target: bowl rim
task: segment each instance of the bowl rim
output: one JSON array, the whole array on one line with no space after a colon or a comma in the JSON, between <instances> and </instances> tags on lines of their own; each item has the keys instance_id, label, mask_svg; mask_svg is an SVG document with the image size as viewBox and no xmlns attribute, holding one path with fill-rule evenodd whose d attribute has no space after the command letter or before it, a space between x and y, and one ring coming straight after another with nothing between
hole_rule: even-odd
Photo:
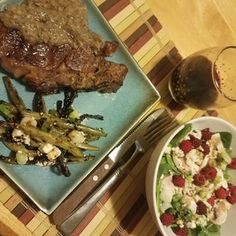
<instances>
[{"instance_id":1,"label":"bowl rim","mask_svg":"<svg viewBox=\"0 0 236 236\"><path fill-rule=\"evenodd\" d=\"M236 133L236 128L234 125L227 121L223 119L218 117L209 116L205 116L196 118L193 119L188 121L183 124L181 124L174 130L165 135L168 136L167 140L165 141L161 151L157 158L158 159L156 163L155 169L153 177L152 194L152 199L156 201L153 202L154 208L155 218L157 219L157 223L159 228L160 228L161 232L164 236L168 236L168 235L165 228L160 219L160 213L158 210L158 208L156 198L156 191L157 177L157 173L159 169L160 163L165 150L166 150L166 148L170 142L179 131L184 128L186 124L193 124L199 121L210 120L222 123L227 126L231 129L235 131L235 135ZM158 144L157 144L152 153L151 158L153 157L157 148Z\"/></svg>"}]
</instances>

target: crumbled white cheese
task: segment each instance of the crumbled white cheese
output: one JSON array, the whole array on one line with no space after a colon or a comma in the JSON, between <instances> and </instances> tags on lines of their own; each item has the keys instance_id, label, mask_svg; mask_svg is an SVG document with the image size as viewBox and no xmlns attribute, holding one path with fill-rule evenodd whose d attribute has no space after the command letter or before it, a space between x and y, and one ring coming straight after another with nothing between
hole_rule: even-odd
<instances>
[{"instance_id":1,"label":"crumbled white cheese","mask_svg":"<svg viewBox=\"0 0 236 236\"><path fill-rule=\"evenodd\" d=\"M181 227L185 226L184 225L184 224L183 220L179 219L175 222Z\"/></svg>"},{"instance_id":2,"label":"crumbled white cheese","mask_svg":"<svg viewBox=\"0 0 236 236\"><path fill-rule=\"evenodd\" d=\"M42 162L36 162L35 165L40 166L44 166Z\"/></svg>"},{"instance_id":3,"label":"crumbled white cheese","mask_svg":"<svg viewBox=\"0 0 236 236\"><path fill-rule=\"evenodd\" d=\"M203 155L199 150L193 149L191 151L186 154L186 164L189 168L188 169L190 170L193 175L199 172L201 163L202 163L203 159Z\"/></svg>"},{"instance_id":4,"label":"crumbled white cheese","mask_svg":"<svg viewBox=\"0 0 236 236\"><path fill-rule=\"evenodd\" d=\"M176 148L172 148L172 150L173 154L174 154L179 157L184 157L185 155L183 151L178 147L174 147Z\"/></svg>"},{"instance_id":5,"label":"crumbled white cheese","mask_svg":"<svg viewBox=\"0 0 236 236\"><path fill-rule=\"evenodd\" d=\"M184 195L182 199L183 205L183 207L185 207L191 210L193 214L195 214L197 209L197 205L194 199L193 198L186 195Z\"/></svg>"},{"instance_id":6,"label":"crumbled white cheese","mask_svg":"<svg viewBox=\"0 0 236 236\"><path fill-rule=\"evenodd\" d=\"M35 118L34 117L26 116L24 117L23 117L20 123L21 124L26 126L30 126L28 125L36 127L37 126L37 122Z\"/></svg>"},{"instance_id":7,"label":"crumbled white cheese","mask_svg":"<svg viewBox=\"0 0 236 236\"><path fill-rule=\"evenodd\" d=\"M219 133L215 133L217 134L213 134L210 140L208 141L211 148L210 152L212 157L213 155L215 160L218 156L220 154L224 160L228 163L230 163L231 159L229 155L226 151L222 142L221 137Z\"/></svg>"},{"instance_id":8,"label":"crumbled white cheese","mask_svg":"<svg viewBox=\"0 0 236 236\"><path fill-rule=\"evenodd\" d=\"M45 154L46 154L53 150L54 146L52 144L48 143L44 143L39 146L39 151L40 151Z\"/></svg>"},{"instance_id":9,"label":"crumbled white cheese","mask_svg":"<svg viewBox=\"0 0 236 236\"><path fill-rule=\"evenodd\" d=\"M172 181L172 175L170 175L165 177L161 180L160 193L160 198L162 202L161 207L162 210L164 211L170 207L171 207L171 203L173 195L175 194L175 190L176 188Z\"/></svg>"},{"instance_id":10,"label":"crumbled white cheese","mask_svg":"<svg viewBox=\"0 0 236 236\"><path fill-rule=\"evenodd\" d=\"M25 134L23 131L17 128L15 128L12 133L12 137L15 142L19 142L23 143L27 145L30 145L30 136Z\"/></svg>"},{"instance_id":11,"label":"crumbled white cheese","mask_svg":"<svg viewBox=\"0 0 236 236\"><path fill-rule=\"evenodd\" d=\"M46 154L47 158L51 161L55 160L55 159L61 155L61 150L57 147L49 143L44 143L40 145L39 150L42 153Z\"/></svg>"},{"instance_id":12,"label":"crumbled white cheese","mask_svg":"<svg viewBox=\"0 0 236 236\"><path fill-rule=\"evenodd\" d=\"M77 145L78 146L80 144L85 142L85 136L84 132L76 130L72 130L68 135L68 136L73 144Z\"/></svg>"},{"instance_id":13,"label":"crumbled white cheese","mask_svg":"<svg viewBox=\"0 0 236 236\"><path fill-rule=\"evenodd\" d=\"M217 181L215 181L215 189L217 189L222 186L226 189L228 188L228 184L225 178L224 179L224 174L222 170L218 168L216 168L217 172L217 173L216 177Z\"/></svg>"},{"instance_id":14,"label":"crumbled white cheese","mask_svg":"<svg viewBox=\"0 0 236 236\"><path fill-rule=\"evenodd\" d=\"M182 191L182 192L184 195L188 195L192 197L194 197L196 195L197 191L196 186L191 183L192 182L185 181L185 186Z\"/></svg>"},{"instance_id":15,"label":"crumbled white cheese","mask_svg":"<svg viewBox=\"0 0 236 236\"><path fill-rule=\"evenodd\" d=\"M61 150L55 146L54 146L52 150L48 153L47 154L47 158L51 161L55 160L55 159L61 155Z\"/></svg>"},{"instance_id":16,"label":"crumbled white cheese","mask_svg":"<svg viewBox=\"0 0 236 236\"><path fill-rule=\"evenodd\" d=\"M30 156L27 158L31 161L34 160L34 157Z\"/></svg>"},{"instance_id":17,"label":"crumbled white cheese","mask_svg":"<svg viewBox=\"0 0 236 236\"><path fill-rule=\"evenodd\" d=\"M171 149L172 151L171 146L167 146L165 150L166 155L167 154L171 154Z\"/></svg>"},{"instance_id":18,"label":"crumbled white cheese","mask_svg":"<svg viewBox=\"0 0 236 236\"><path fill-rule=\"evenodd\" d=\"M220 152L224 151L225 149L221 140L221 137L219 133L215 133L217 134L213 134L210 141L216 149Z\"/></svg>"},{"instance_id":19,"label":"crumbled white cheese","mask_svg":"<svg viewBox=\"0 0 236 236\"><path fill-rule=\"evenodd\" d=\"M188 224L186 224L188 228L195 229L196 227L196 223L193 221L189 222L186 223Z\"/></svg>"},{"instance_id":20,"label":"crumbled white cheese","mask_svg":"<svg viewBox=\"0 0 236 236\"><path fill-rule=\"evenodd\" d=\"M176 148L172 148L172 158L177 168L183 172L189 172L190 170L188 166L186 165L185 160L185 155L183 151L178 147L174 147Z\"/></svg>"},{"instance_id":21,"label":"crumbled white cheese","mask_svg":"<svg viewBox=\"0 0 236 236\"><path fill-rule=\"evenodd\" d=\"M208 221L207 217L204 215L196 215L196 221L195 221L197 225L201 225L199 226L205 227L207 225Z\"/></svg>"}]
</instances>

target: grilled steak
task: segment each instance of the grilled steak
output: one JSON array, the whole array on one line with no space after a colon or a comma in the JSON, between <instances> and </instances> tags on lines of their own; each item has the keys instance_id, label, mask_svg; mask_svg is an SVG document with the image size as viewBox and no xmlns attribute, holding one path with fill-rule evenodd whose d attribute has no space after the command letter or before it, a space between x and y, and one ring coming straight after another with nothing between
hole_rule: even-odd
<instances>
[{"instance_id":1,"label":"grilled steak","mask_svg":"<svg viewBox=\"0 0 236 236\"><path fill-rule=\"evenodd\" d=\"M103 41L100 36L90 30L88 26L87 16L87 12L83 4L78 0L71 0L67 1L61 0L28 0L21 4L10 7L0 14L0 63L3 68L24 82L32 89L47 94L57 92L64 88L70 88L74 90L88 91L115 92L122 84L128 70L125 65L109 61L105 58L115 53L117 46L116 42Z\"/></svg>"}]
</instances>

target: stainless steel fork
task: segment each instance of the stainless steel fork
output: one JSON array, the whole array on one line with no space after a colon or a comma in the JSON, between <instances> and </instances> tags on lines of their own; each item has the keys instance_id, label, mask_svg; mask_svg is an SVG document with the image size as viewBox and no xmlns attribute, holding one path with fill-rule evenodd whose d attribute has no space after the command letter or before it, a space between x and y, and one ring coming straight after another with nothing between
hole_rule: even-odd
<instances>
[{"instance_id":1,"label":"stainless steel fork","mask_svg":"<svg viewBox=\"0 0 236 236\"><path fill-rule=\"evenodd\" d=\"M156 141L161 138L167 133L179 124L170 113L165 109L158 109L150 114L124 141L109 154L109 158L110 158L115 162L117 162L116 168L112 172L101 184L98 188L95 189L93 193L89 195L87 199L81 203L63 223L58 227L61 232L65 235L69 235L92 208L95 205L108 189L112 187L123 175L123 174L132 161L136 158L138 153L147 151L150 146Z\"/></svg>"}]
</instances>

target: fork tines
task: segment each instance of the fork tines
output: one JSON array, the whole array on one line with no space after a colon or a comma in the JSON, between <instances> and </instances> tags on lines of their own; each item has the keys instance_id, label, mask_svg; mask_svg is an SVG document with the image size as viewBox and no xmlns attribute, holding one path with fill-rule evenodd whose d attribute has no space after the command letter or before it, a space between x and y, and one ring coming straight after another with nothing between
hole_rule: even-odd
<instances>
[{"instance_id":1,"label":"fork tines","mask_svg":"<svg viewBox=\"0 0 236 236\"><path fill-rule=\"evenodd\" d=\"M157 138L161 138L171 130L177 126L179 125L179 124L172 114L165 109L164 109L163 113L155 120L149 126L145 135L144 136L145 140L150 143L154 142Z\"/></svg>"}]
</instances>

